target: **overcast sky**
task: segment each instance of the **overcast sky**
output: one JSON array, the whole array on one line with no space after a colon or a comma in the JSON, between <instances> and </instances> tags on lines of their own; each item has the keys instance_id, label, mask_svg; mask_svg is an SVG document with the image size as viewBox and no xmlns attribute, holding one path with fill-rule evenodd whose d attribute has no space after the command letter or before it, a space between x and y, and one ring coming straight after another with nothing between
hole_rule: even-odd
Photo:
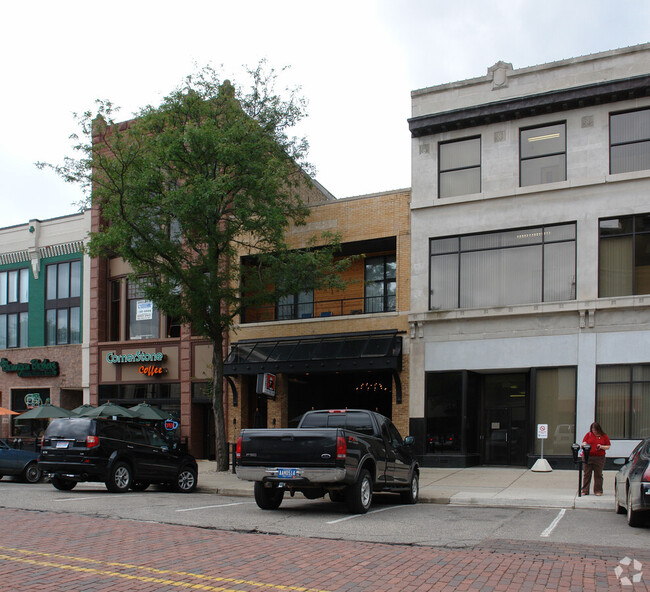
<instances>
[{"instance_id":1,"label":"overcast sky","mask_svg":"<svg viewBox=\"0 0 650 592\"><path fill-rule=\"evenodd\" d=\"M35 1L2 3L0 10L0 111L3 120L0 135L0 227L74 213L82 192L76 187L65 183L51 172L37 170L33 163L40 160L59 165L65 156L74 156L68 136L76 130L73 113L91 109L95 98L106 98L121 107L119 119L128 119L134 111L148 104L156 104L198 66L211 64L236 77L243 64L254 65L263 57L275 68L291 66L286 82L301 86L310 116L301 130L310 142L309 160L317 169L316 179L338 198L410 187L410 142L407 119L410 115L410 90L485 75L488 67L501 60L520 68L650 41L650 2L623 0L395 0L272 0L186 0L182 2L133 0Z\"/></svg>"}]
</instances>

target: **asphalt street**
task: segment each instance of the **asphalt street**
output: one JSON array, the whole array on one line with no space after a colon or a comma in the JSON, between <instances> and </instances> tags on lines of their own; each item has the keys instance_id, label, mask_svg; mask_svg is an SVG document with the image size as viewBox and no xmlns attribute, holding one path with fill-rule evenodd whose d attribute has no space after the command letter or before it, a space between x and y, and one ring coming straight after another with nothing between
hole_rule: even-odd
<instances>
[{"instance_id":1,"label":"asphalt street","mask_svg":"<svg viewBox=\"0 0 650 592\"><path fill-rule=\"evenodd\" d=\"M0 508L4 533L0 547L0 590L10 592L163 592L183 590L203 590L211 592L328 592L361 591L386 592L538 590L579 591L648 590L647 581L643 579L643 565L650 565L650 550L534 541L515 541L492 538L466 548L377 543L311 537L239 532L221 529L87 515L79 513ZM133 495L115 496L128 506ZM640 581L632 587L623 583L638 577Z\"/></svg>"}]
</instances>

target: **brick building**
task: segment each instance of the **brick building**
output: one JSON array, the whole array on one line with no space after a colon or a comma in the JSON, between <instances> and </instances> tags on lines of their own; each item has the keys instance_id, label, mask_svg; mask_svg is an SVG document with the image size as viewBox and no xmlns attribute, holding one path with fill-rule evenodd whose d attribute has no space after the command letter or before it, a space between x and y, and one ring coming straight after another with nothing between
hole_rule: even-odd
<instances>
[{"instance_id":1,"label":"brick building","mask_svg":"<svg viewBox=\"0 0 650 592\"><path fill-rule=\"evenodd\" d=\"M132 270L122 259L114 258L95 258L91 261L89 301L90 305L89 372L90 404L97 405L110 401L128 407L145 402L167 411L178 423L175 433L187 442L190 452L198 458L210 458L214 456L214 422L211 399L205 393L205 385L211 380L212 346L210 342L192 333L189 327L180 324L145 298L140 285L128 277ZM331 202L334 198L318 183L301 188L301 198L311 206ZM96 204L92 209L92 231L96 232L100 230L101 212Z\"/></svg>"},{"instance_id":2,"label":"brick building","mask_svg":"<svg viewBox=\"0 0 650 592\"><path fill-rule=\"evenodd\" d=\"M357 407L375 409L390 417L402 433L408 433L409 413L409 388L408 321L410 273L410 190L402 190L338 200L313 206L306 226L294 228L289 232L289 244L296 248L305 247L310 236L324 230L336 231L342 236L342 255L360 255L346 273L347 286L344 291L336 293L308 291L284 299L275 306L246 310L231 335L231 350L224 366L230 385L227 403L229 422L229 440L234 441L241 427L288 427L305 411L312 408ZM266 373L275 375L275 394L270 397L258 393L257 377Z\"/></svg>"},{"instance_id":3,"label":"brick building","mask_svg":"<svg viewBox=\"0 0 650 592\"><path fill-rule=\"evenodd\" d=\"M89 259L82 252L90 227L90 211L42 221L34 219L25 224L0 229L0 369L0 405L20 413L34 406L47 402L70 409L81 404L88 394L88 329L89 309L86 297L89 289ZM34 424L19 426L8 416L3 416L0 433L4 436L30 436L39 427Z\"/></svg>"}]
</instances>

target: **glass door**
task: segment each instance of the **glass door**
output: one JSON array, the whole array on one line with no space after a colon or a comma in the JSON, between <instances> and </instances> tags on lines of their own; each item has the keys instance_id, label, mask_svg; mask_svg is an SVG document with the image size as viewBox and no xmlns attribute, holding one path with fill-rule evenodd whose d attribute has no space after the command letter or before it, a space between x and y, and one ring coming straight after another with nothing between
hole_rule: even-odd
<instances>
[{"instance_id":1,"label":"glass door","mask_svg":"<svg viewBox=\"0 0 650 592\"><path fill-rule=\"evenodd\" d=\"M516 374L490 375L484 376L484 392L483 403L485 422L483 429L484 451L483 464L526 466L528 424L527 419L527 403L528 397L527 374Z\"/></svg>"}]
</instances>

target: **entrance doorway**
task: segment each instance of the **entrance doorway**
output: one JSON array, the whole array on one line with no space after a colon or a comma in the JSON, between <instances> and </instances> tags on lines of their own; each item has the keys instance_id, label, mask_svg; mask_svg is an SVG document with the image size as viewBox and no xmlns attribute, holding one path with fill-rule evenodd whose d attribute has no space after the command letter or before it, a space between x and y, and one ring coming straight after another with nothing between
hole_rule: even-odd
<instances>
[{"instance_id":1,"label":"entrance doorway","mask_svg":"<svg viewBox=\"0 0 650 592\"><path fill-rule=\"evenodd\" d=\"M484 375L483 405L485 422L483 428L483 463L491 465L516 465L525 466L527 460L528 374L522 373L488 375Z\"/></svg>"}]
</instances>

